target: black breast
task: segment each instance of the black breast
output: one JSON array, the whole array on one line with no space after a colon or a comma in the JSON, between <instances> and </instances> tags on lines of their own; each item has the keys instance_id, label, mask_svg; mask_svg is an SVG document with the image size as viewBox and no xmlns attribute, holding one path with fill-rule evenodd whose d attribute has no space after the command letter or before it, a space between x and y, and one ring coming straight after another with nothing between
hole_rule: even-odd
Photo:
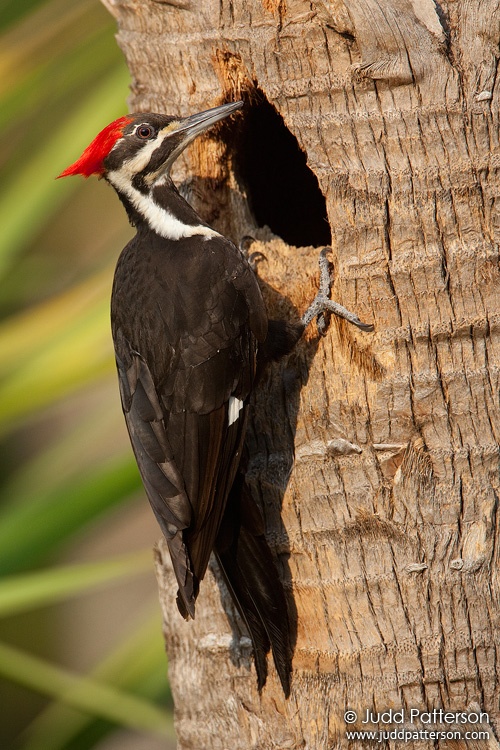
<instances>
[{"instance_id":1,"label":"black breast","mask_svg":"<svg viewBox=\"0 0 500 750\"><path fill-rule=\"evenodd\" d=\"M119 358L126 363L129 352L117 348L138 351L148 364L156 387L167 410L205 413L218 407L233 394L246 399L253 379L256 340L264 337L267 324L265 310L255 277L245 260L234 246L222 237L209 238L199 235L176 241L165 240L150 232L139 232L124 250L117 265L113 288L111 313L113 334Z\"/></svg>"}]
</instances>

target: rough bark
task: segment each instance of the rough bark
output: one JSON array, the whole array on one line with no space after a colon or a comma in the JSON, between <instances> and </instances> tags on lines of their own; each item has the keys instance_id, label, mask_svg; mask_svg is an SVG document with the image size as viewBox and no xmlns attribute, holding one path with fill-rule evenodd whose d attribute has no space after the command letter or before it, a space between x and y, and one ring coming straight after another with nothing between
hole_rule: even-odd
<instances>
[{"instance_id":1,"label":"rough bark","mask_svg":"<svg viewBox=\"0 0 500 750\"><path fill-rule=\"evenodd\" d=\"M364 0L308 2L301 0L155 0L104 0L119 22L119 38L133 77L131 109L187 114L242 96L255 112L267 101L275 107L304 152L326 200L335 272L334 297L376 327L375 334L362 334L334 320L321 341L312 335L281 365L273 366L256 394L249 439L252 455L248 479L264 510L268 535L290 596L290 610L296 629L292 697L285 702L273 672L261 697L257 693L248 640L221 584L209 573L203 584L195 622L187 626L176 613L174 579L164 546L158 548L158 568L180 748L330 748L346 746L344 710L426 709L485 710L499 732L498 446L499 415L498 114L499 2L459 0ZM205 218L235 239L251 233L266 257L258 266L272 314L298 315L314 295L317 249L291 247L256 225L250 189L242 183L238 144L227 127L208 136L189 151L177 175ZM477 743L440 740L406 747L475 747ZM490 725L490 747L497 745Z\"/></svg>"}]
</instances>

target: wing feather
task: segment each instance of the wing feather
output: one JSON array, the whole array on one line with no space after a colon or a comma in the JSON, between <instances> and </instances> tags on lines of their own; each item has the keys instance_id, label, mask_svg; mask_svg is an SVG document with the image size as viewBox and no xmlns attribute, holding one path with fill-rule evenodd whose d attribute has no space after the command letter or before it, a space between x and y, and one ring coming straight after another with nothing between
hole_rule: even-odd
<instances>
[{"instance_id":1,"label":"wing feather","mask_svg":"<svg viewBox=\"0 0 500 750\"><path fill-rule=\"evenodd\" d=\"M150 245L130 243L117 266L112 299L112 324L123 409L133 448L148 497L168 543L179 587L178 606L184 617L193 616L200 582L205 573L240 459L246 423L246 405L255 375L257 341L263 337L267 324L265 310L254 275L233 245L225 240L201 242L199 249L193 245L156 248L154 237ZM232 395L246 403L231 425L228 418L228 404Z\"/></svg>"}]
</instances>

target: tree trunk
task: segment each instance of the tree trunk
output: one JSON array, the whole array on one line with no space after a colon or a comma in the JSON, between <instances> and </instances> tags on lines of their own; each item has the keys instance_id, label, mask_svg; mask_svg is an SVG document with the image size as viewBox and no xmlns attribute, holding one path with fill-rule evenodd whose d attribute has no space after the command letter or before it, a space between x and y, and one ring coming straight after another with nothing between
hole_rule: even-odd
<instances>
[{"instance_id":1,"label":"tree trunk","mask_svg":"<svg viewBox=\"0 0 500 750\"><path fill-rule=\"evenodd\" d=\"M321 340L313 329L288 360L271 368L256 392L248 439L251 455L248 480L265 513L267 533L288 593L295 640L292 695L285 701L273 670L259 698L248 638L213 567L202 584L195 623L186 624L176 612L174 578L164 545L158 549L158 569L180 749L345 748L346 730L374 728L384 730L489 731L491 748L500 729L498 658L498 469L499 405L498 126L499 2L458 0L324 0L204 0L104 0L119 21L119 38L133 77L131 108L187 115L227 100L244 99L247 105L239 119L207 135L188 152L176 175L205 219L236 241L248 234L259 240L250 247L265 254L257 265L272 317L297 317L316 293L318 247L331 243L335 282L332 296L375 327L375 334L362 333L335 319ZM488 712L491 726L441 722L410 721L410 708L426 712L441 708L454 712ZM487 743L446 738L417 740L414 734L404 747L484 747ZM404 721L362 725L366 711L405 710ZM357 722L345 724L345 709L357 711ZM395 747L394 736L380 745Z\"/></svg>"}]
</instances>

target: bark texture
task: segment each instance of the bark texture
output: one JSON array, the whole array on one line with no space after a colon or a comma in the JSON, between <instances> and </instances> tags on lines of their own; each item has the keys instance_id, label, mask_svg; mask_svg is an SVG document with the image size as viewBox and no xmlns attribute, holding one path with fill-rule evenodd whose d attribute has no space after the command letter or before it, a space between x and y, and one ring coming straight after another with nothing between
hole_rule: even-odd
<instances>
[{"instance_id":1,"label":"bark texture","mask_svg":"<svg viewBox=\"0 0 500 750\"><path fill-rule=\"evenodd\" d=\"M275 237L278 214L292 225L294 217L278 206L256 218L257 192L277 183L273 148L259 167L262 183L243 180L264 141L265 123L273 123L277 141L293 133L324 196L332 238L335 298L377 329L365 335L334 319L325 338L310 335L286 362L272 367L256 394L248 441L252 452L248 479L265 512L268 534L290 597L290 613L296 629L292 698L285 702L273 671L261 697L257 694L249 642L223 588L210 572L204 580L195 623L184 624L174 607L175 584L165 547L160 545L157 558L180 749L334 748L347 746L344 710L352 707L361 719L366 709L481 710L490 713L490 748L500 727L498 540L499 378L499 89L498 80L500 4L492 0L364 0L308 2L301 0L104 0L120 24L118 39L133 75L131 109L187 114L242 97L248 102L241 121L210 134L190 149L177 174L201 214L235 240L248 233L260 241L251 247L265 255L258 268L272 315L298 315L312 298L317 278L317 248L298 248ZM407 747L485 747L485 742L444 740L405 743ZM304 173L290 150L290 184L301 183Z\"/></svg>"}]
</instances>

